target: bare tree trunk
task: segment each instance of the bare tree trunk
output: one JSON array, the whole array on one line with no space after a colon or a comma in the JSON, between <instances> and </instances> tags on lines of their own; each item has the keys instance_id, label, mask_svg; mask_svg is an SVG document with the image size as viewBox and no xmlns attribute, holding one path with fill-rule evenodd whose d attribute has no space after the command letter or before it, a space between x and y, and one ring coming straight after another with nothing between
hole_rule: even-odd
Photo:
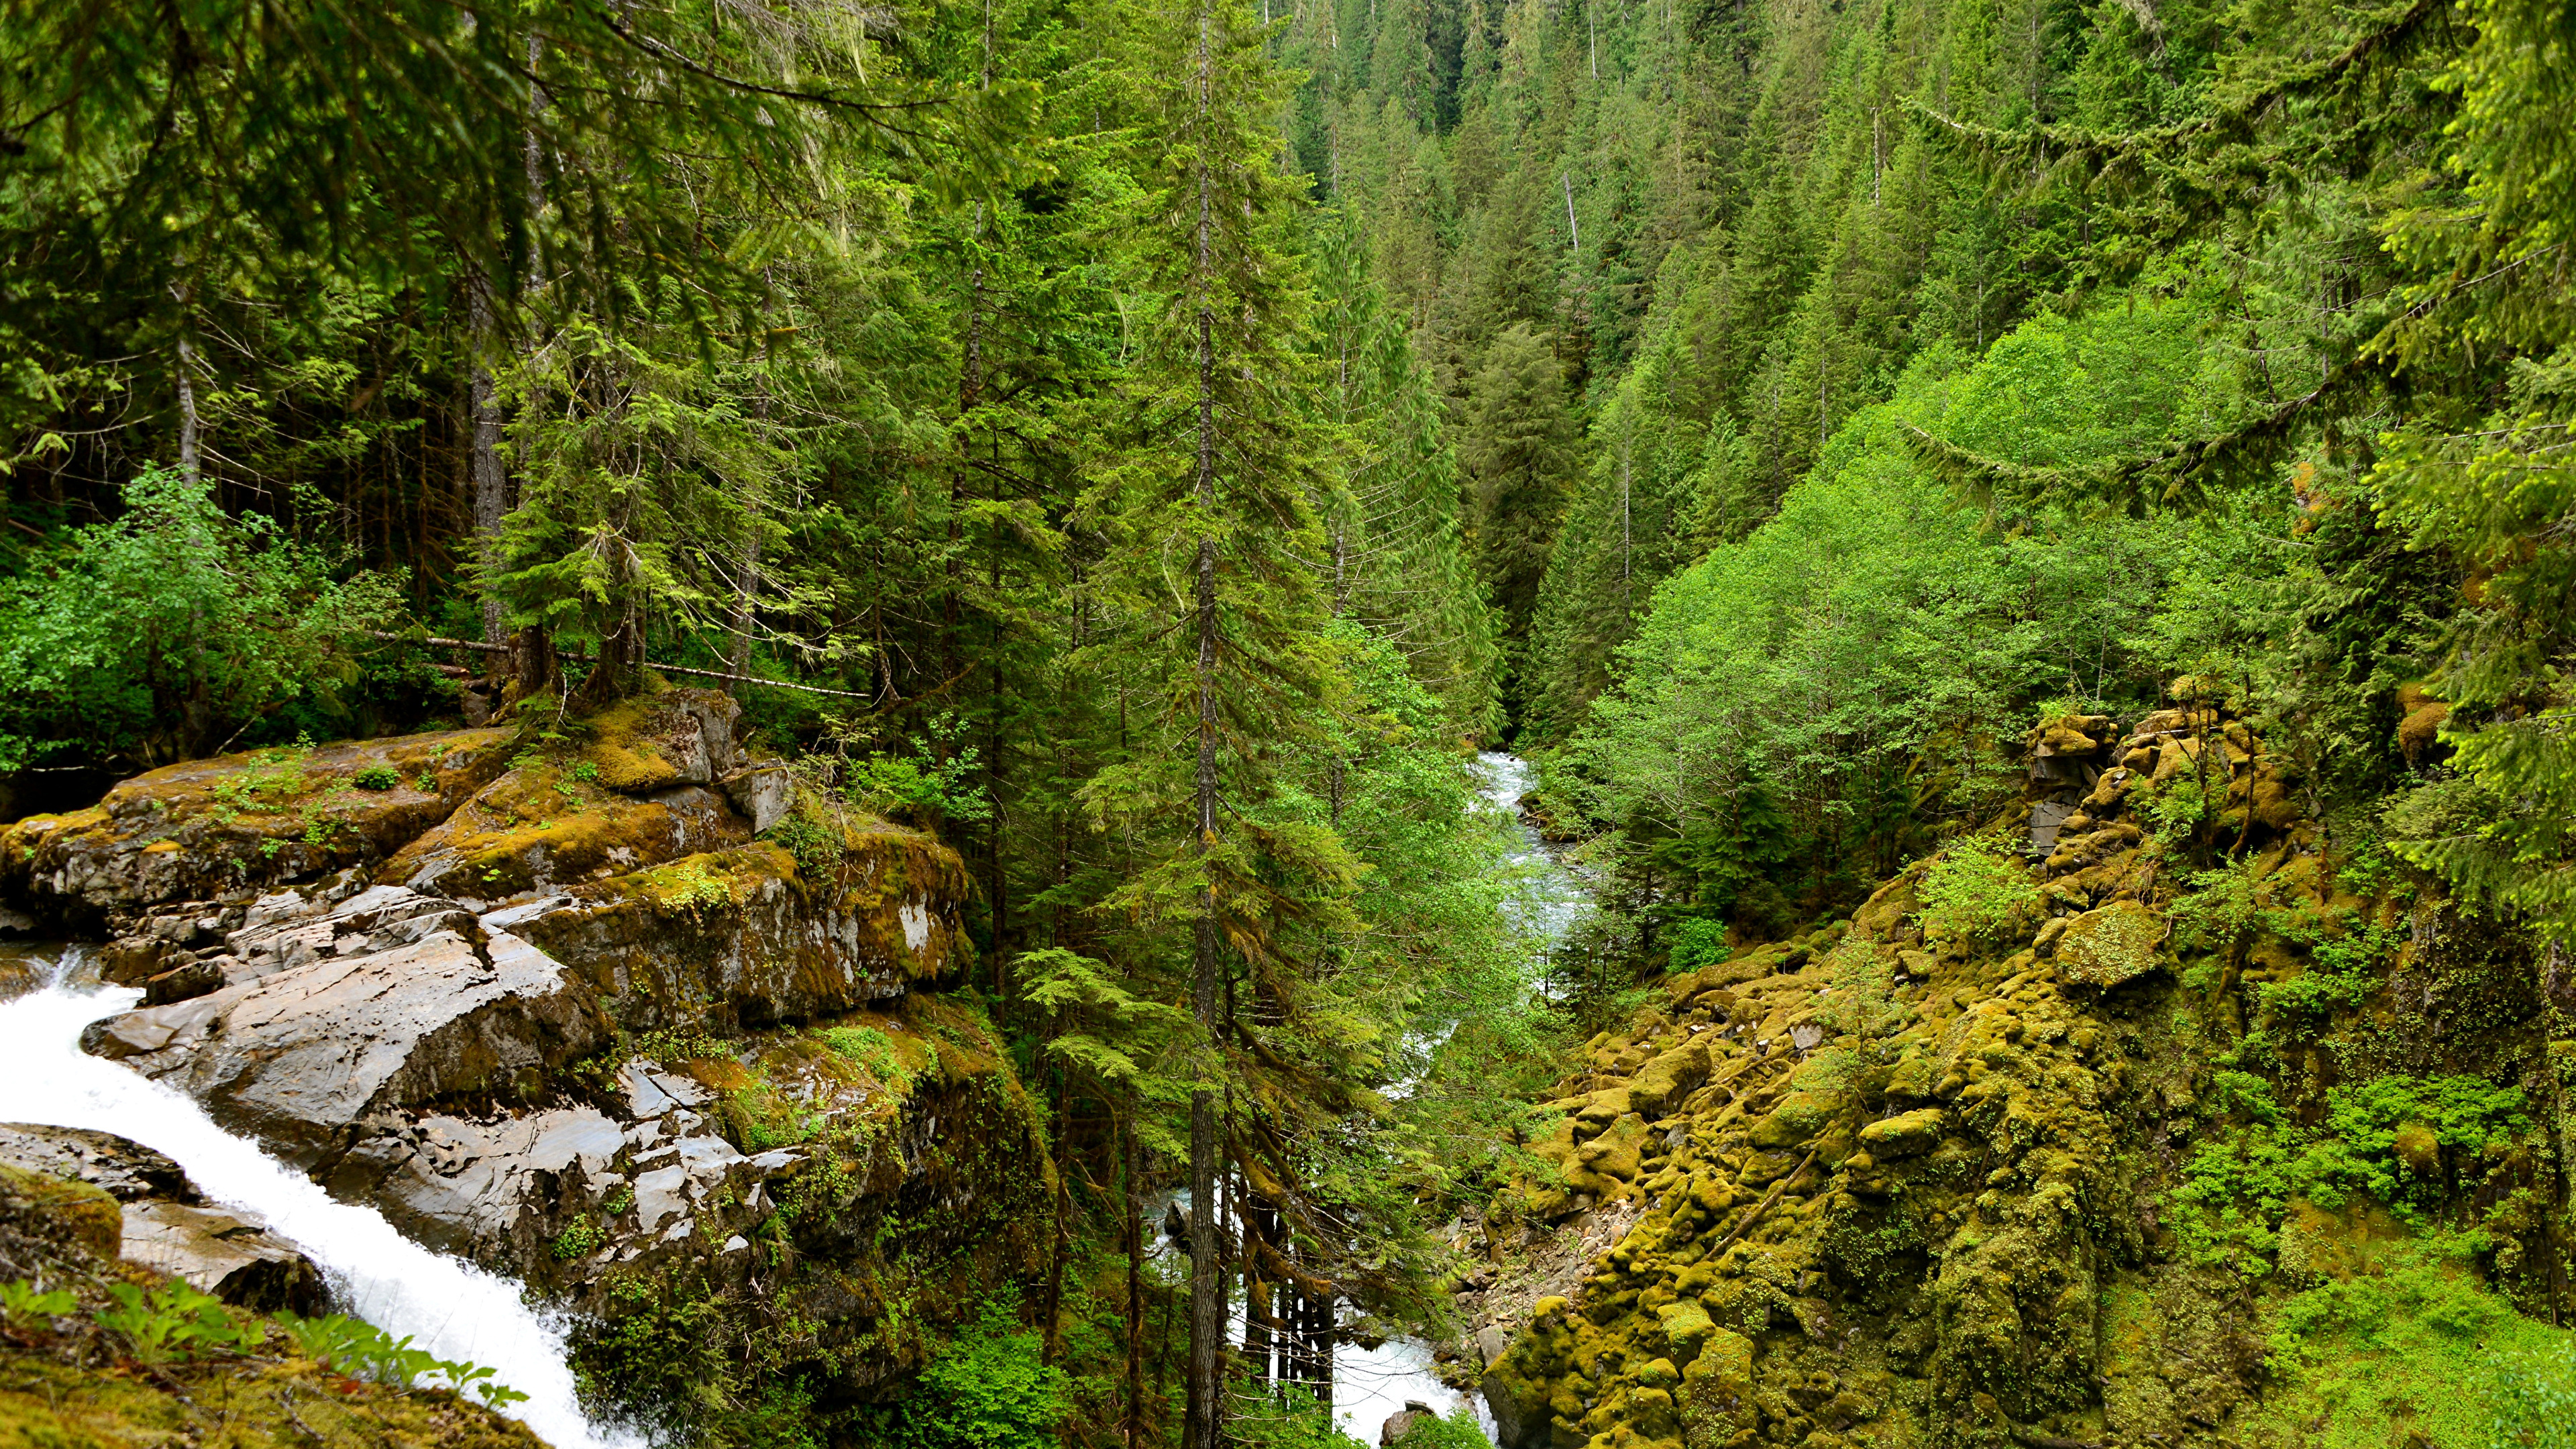
<instances>
[{"instance_id":1,"label":"bare tree trunk","mask_svg":"<svg viewBox=\"0 0 2576 1449\"><path fill-rule=\"evenodd\" d=\"M507 642L508 632L504 605L488 573L498 565L503 523L509 508L508 481L498 455L503 431L490 359L498 338L488 282L478 277L470 283L470 309L475 359L470 381L471 423L471 464L474 529L485 577L480 588L484 643L497 646Z\"/></svg>"},{"instance_id":2,"label":"bare tree trunk","mask_svg":"<svg viewBox=\"0 0 2576 1449\"><path fill-rule=\"evenodd\" d=\"M181 425L178 447L179 469L184 479L193 486L201 481L199 439L200 421L192 375L195 368L194 346L183 336L177 343L176 383Z\"/></svg>"},{"instance_id":3,"label":"bare tree trunk","mask_svg":"<svg viewBox=\"0 0 2576 1449\"><path fill-rule=\"evenodd\" d=\"M1217 625L1215 587L1216 546L1211 527L1215 503L1215 360L1208 289L1211 266L1211 180L1204 150L1197 165L1198 212L1195 255L1198 410L1195 490L1201 532L1195 563L1196 680L1198 713L1195 855L1204 863L1216 830L1218 717L1215 681ZM1216 1217L1216 1130L1214 1085L1203 1075L1191 1094L1191 1333L1183 1449L1216 1449L1218 1415L1217 1371L1225 1320ZM1217 908L1212 881L1202 880L1197 904L1192 977L1193 1010L1212 1051L1222 1050L1218 997L1220 971ZM1198 22L1199 112L1204 134L1211 99L1213 18L1203 9Z\"/></svg>"}]
</instances>

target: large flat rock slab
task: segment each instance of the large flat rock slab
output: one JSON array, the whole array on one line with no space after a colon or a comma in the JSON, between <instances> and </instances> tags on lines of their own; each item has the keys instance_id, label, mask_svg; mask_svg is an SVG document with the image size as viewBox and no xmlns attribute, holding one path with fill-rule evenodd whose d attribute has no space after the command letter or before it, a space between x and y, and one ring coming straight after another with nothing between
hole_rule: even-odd
<instances>
[{"instance_id":1,"label":"large flat rock slab","mask_svg":"<svg viewBox=\"0 0 2576 1449\"><path fill-rule=\"evenodd\" d=\"M363 931L352 932L365 946L324 955L186 1001L132 1011L91 1026L84 1045L188 1092L229 1128L252 1135L291 1162L308 1167L348 1143L360 1120L373 1112L428 1105L458 1096L515 1097L543 1092L550 1070L596 1050L607 1034L596 1006L554 958L507 931L492 930L452 907L404 916L405 938L378 950ZM412 903L371 891L373 910L344 914L337 924L356 925Z\"/></svg>"}]
</instances>

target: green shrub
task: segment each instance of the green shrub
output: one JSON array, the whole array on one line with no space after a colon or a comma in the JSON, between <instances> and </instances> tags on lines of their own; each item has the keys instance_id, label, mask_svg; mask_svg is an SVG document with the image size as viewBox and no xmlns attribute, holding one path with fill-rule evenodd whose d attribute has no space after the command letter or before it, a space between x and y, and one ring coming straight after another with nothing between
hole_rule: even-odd
<instances>
[{"instance_id":1,"label":"green shrub","mask_svg":"<svg viewBox=\"0 0 2576 1449\"><path fill-rule=\"evenodd\" d=\"M2434 1202L2439 1184L2417 1180L2396 1149L2401 1130L2423 1131L2437 1147L2472 1157L2530 1130L2523 1090L2467 1077L2423 1078L2393 1075L2330 1090L2324 1122L2302 1128L2279 1106L2267 1081L2244 1071L2220 1070L2212 1077L2212 1096L2227 1121L2194 1148L2184 1163L2183 1182L2171 1193L2177 1234L2200 1262L2230 1266L2252 1277L2269 1273L2282 1221L2293 1198L2332 1210L2366 1197L2411 1220Z\"/></svg>"},{"instance_id":2,"label":"green shrub","mask_svg":"<svg viewBox=\"0 0 2576 1449\"><path fill-rule=\"evenodd\" d=\"M328 701L359 679L354 651L372 645L367 632L394 623L402 609L398 578L373 572L342 580L337 556L293 540L263 515L226 515L208 482L192 484L176 473L152 471L125 485L123 516L83 528L18 578L0 582L0 680L0 772L63 754L152 765L205 753L259 719L283 719L299 701Z\"/></svg>"},{"instance_id":3,"label":"green shrub","mask_svg":"<svg viewBox=\"0 0 2576 1449\"><path fill-rule=\"evenodd\" d=\"M1917 916L1928 935L1960 942L1994 939L2023 908L2036 904L2038 893L2008 840L2000 834L1985 834L1956 841L1935 858L1916 894L1923 905Z\"/></svg>"},{"instance_id":4,"label":"green shrub","mask_svg":"<svg viewBox=\"0 0 2576 1449\"><path fill-rule=\"evenodd\" d=\"M2486 1449L2576 1449L2576 1347L2562 1343L2554 1356L2531 1355L2499 1367L2494 1398L2494 1415L2486 1435Z\"/></svg>"},{"instance_id":5,"label":"green shrub","mask_svg":"<svg viewBox=\"0 0 2576 1449\"><path fill-rule=\"evenodd\" d=\"M1725 937L1727 928L1724 922L1703 917L1687 916L1675 920L1666 928L1665 939L1669 945L1668 973L1679 975L1725 960L1730 953Z\"/></svg>"},{"instance_id":6,"label":"green shrub","mask_svg":"<svg viewBox=\"0 0 2576 1449\"><path fill-rule=\"evenodd\" d=\"M551 1244L552 1256L561 1262L586 1256L595 1251L606 1241L606 1232L598 1221L587 1215L574 1220Z\"/></svg>"},{"instance_id":7,"label":"green shrub","mask_svg":"<svg viewBox=\"0 0 2576 1449\"><path fill-rule=\"evenodd\" d=\"M38 1292L30 1282L24 1279L0 1284L0 1310L13 1325L24 1326L35 1322L70 1315L78 1309L78 1299L68 1291Z\"/></svg>"},{"instance_id":8,"label":"green shrub","mask_svg":"<svg viewBox=\"0 0 2576 1449\"><path fill-rule=\"evenodd\" d=\"M389 765L378 764L358 771L351 778L352 785L359 789L378 792L394 790L402 783L399 772Z\"/></svg>"},{"instance_id":9,"label":"green shrub","mask_svg":"<svg viewBox=\"0 0 2576 1449\"><path fill-rule=\"evenodd\" d=\"M1043 1362L1041 1335L1019 1326L1016 1299L1006 1296L991 1303L923 1370L910 1395L865 1415L875 1433L864 1440L891 1449L1054 1449L1061 1441L1061 1423L1072 1404L1071 1385L1063 1371Z\"/></svg>"}]
</instances>

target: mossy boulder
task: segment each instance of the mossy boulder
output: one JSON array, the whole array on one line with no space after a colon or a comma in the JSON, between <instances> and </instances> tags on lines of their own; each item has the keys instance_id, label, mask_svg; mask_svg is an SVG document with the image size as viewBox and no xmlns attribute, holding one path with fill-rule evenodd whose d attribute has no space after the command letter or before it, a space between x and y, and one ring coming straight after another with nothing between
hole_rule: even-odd
<instances>
[{"instance_id":1,"label":"mossy boulder","mask_svg":"<svg viewBox=\"0 0 2576 1449\"><path fill-rule=\"evenodd\" d=\"M883 1001L966 966L973 954L957 915L971 888L958 854L926 834L887 827L853 836L847 852L811 876L784 848L763 840L674 860L512 909L497 918L576 970L624 1028L640 1032L702 1021L724 1028L797 1020Z\"/></svg>"},{"instance_id":2,"label":"mossy boulder","mask_svg":"<svg viewBox=\"0 0 2576 1449\"><path fill-rule=\"evenodd\" d=\"M1715 1324L1695 1298L1662 1305L1655 1310L1673 1362L1686 1365L1695 1360L1715 1329Z\"/></svg>"},{"instance_id":3,"label":"mossy boulder","mask_svg":"<svg viewBox=\"0 0 2576 1449\"><path fill-rule=\"evenodd\" d=\"M0 1161L0 1215L12 1233L111 1261L119 1255L122 1238L122 1209L114 1197L100 1186ZM23 1268L14 1276L27 1276Z\"/></svg>"},{"instance_id":4,"label":"mossy boulder","mask_svg":"<svg viewBox=\"0 0 2576 1449\"><path fill-rule=\"evenodd\" d=\"M31 816L0 831L0 898L57 927L86 932L172 902L239 896L352 867L373 867L445 818L506 768L511 731L484 728L301 748L272 748L168 766L118 783L97 807L69 814Z\"/></svg>"},{"instance_id":5,"label":"mossy boulder","mask_svg":"<svg viewBox=\"0 0 2576 1449\"><path fill-rule=\"evenodd\" d=\"M1923 1154L1938 1146L1943 1138L1947 1113L1941 1108L1922 1108L1868 1124L1858 1134L1859 1144L1877 1161L1898 1160Z\"/></svg>"},{"instance_id":6,"label":"mossy boulder","mask_svg":"<svg viewBox=\"0 0 2576 1449\"><path fill-rule=\"evenodd\" d=\"M1755 1345L1751 1339L1729 1328L1712 1328L1698 1354L1683 1369L1679 1404L1686 1443L1694 1448L1729 1444L1742 1431L1751 1428L1759 1413L1754 1401Z\"/></svg>"},{"instance_id":7,"label":"mossy boulder","mask_svg":"<svg viewBox=\"0 0 2576 1449\"><path fill-rule=\"evenodd\" d=\"M1848 1095L1838 1091L1801 1089L1791 1091L1752 1128L1751 1141L1755 1146L1768 1149L1786 1149L1806 1144L1825 1130L1850 1105Z\"/></svg>"},{"instance_id":8,"label":"mossy boulder","mask_svg":"<svg viewBox=\"0 0 2576 1449\"><path fill-rule=\"evenodd\" d=\"M578 758L590 767L585 773L610 790L647 796L683 785L713 786L732 773L742 762L736 734L741 718L740 705L722 692L708 689L667 687L622 701L582 722L585 738Z\"/></svg>"},{"instance_id":9,"label":"mossy boulder","mask_svg":"<svg viewBox=\"0 0 2576 1449\"><path fill-rule=\"evenodd\" d=\"M722 795L699 784L679 784L639 797L610 790L565 760L533 755L507 771L376 869L377 880L484 902L596 881L749 840L751 831Z\"/></svg>"},{"instance_id":10,"label":"mossy boulder","mask_svg":"<svg viewBox=\"0 0 2576 1449\"><path fill-rule=\"evenodd\" d=\"M2131 981L2154 969L2165 926L2145 905L2126 899L2074 917L2056 940L2054 958L2059 976L2067 982L2106 989Z\"/></svg>"},{"instance_id":11,"label":"mossy boulder","mask_svg":"<svg viewBox=\"0 0 2576 1449\"><path fill-rule=\"evenodd\" d=\"M1678 1107L1686 1096L1707 1080L1710 1068L1706 1047L1695 1040L1662 1053L1648 1061L1627 1085L1626 1092L1632 1109L1651 1118Z\"/></svg>"}]
</instances>

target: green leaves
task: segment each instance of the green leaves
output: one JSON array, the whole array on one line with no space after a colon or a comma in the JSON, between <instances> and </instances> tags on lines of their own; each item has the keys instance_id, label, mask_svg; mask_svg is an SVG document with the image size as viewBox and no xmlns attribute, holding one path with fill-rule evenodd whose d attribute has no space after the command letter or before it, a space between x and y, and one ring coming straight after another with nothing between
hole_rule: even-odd
<instances>
[{"instance_id":1,"label":"green leaves","mask_svg":"<svg viewBox=\"0 0 2576 1449\"><path fill-rule=\"evenodd\" d=\"M13 1325L26 1326L45 1320L66 1316L78 1310L77 1296L65 1290L38 1291L30 1281L23 1279L0 1284L0 1308Z\"/></svg>"},{"instance_id":2,"label":"green leaves","mask_svg":"<svg viewBox=\"0 0 2576 1449\"><path fill-rule=\"evenodd\" d=\"M347 1375L398 1388L441 1387L460 1394L470 1391L493 1409L525 1400L528 1396L498 1382L493 1367L440 1359L424 1349L415 1348L409 1335L397 1340L367 1322L336 1314L314 1320L283 1313L277 1316L302 1354Z\"/></svg>"},{"instance_id":3,"label":"green leaves","mask_svg":"<svg viewBox=\"0 0 2576 1449\"><path fill-rule=\"evenodd\" d=\"M28 576L0 583L0 769L56 752L115 758L144 767L208 752L300 697L327 699L355 678L354 657L369 633L398 618L398 580L372 573L342 579L332 554L290 539L262 515L227 516L208 487L166 472L148 472L125 488L126 515L82 529Z\"/></svg>"},{"instance_id":4,"label":"green leaves","mask_svg":"<svg viewBox=\"0 0 2576 1449\"><path fill-rule=\"evenodd\" d=\"M98 1326L123 1338L132 1356L146 1365L219 1352L238 1353L255 1347L265 1332L254 1323L238 1322L220 1300L177 1281L148 1291L124 1282L109 1283L105 1288L114 1305L95 1314Z\"/></svg>"}]
</instances>

